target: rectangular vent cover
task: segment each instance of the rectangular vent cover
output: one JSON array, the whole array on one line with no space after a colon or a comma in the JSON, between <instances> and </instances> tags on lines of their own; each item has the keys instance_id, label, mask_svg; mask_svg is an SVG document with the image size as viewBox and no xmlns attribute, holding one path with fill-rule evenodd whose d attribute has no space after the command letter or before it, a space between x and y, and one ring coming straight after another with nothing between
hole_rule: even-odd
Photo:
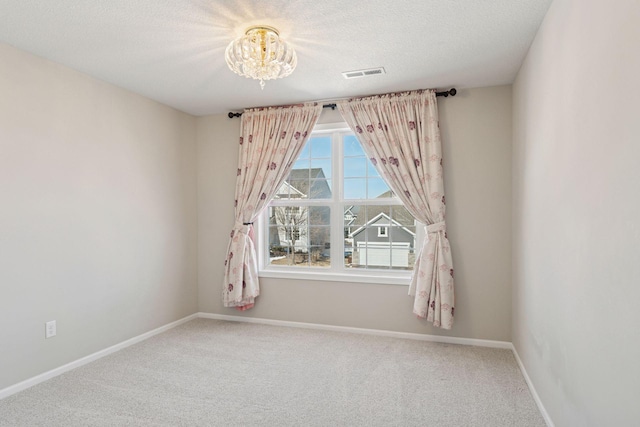
<instances>
[{"instance_id":1,"label":"rectangular vent cover","mask_svg":"<svg viewBox=\"0 0 640 427\"><path fill-rule=\"evenodd\" d=\"M368 69L362 70L357 70L341 72L345 79L350 79L354 78L367 77L376 75L385 74L385 71L383 67L379 67L377 68Z\"/></svg>"}]
</instances>

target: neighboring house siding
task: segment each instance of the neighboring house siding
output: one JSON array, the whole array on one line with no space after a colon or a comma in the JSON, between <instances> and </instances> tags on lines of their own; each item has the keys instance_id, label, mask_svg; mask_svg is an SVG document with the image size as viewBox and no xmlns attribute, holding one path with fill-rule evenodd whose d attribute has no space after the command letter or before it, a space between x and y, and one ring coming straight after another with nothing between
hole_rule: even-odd
<instances>
[{"instance_id":1,"label":"neighboring house siding","mask_svg":"<svg viewBox=\"0 0 640 427\"><path fill-rule=\"evenodd\" d=\"M386 225L382 225L383 227L387 227L388 232L388 236L379 236L378 229L378 225L368 226L365 230L353 236L354 242L389 242L389 241L396 242L405 242L410 243L410 247L413 248L414 244L414 236L402 228Z\"/></svg>"},{"instance_id":2,"label":"neighboring house siding","mask_svg":"<svg viewBox=\"0 0 640 427\"><path fill-rule=\"evenodd\" d=\"M355 243L362 242L389 242L391 237L391 242L404 242L409 243L411 248L413 248L415 238L413 234L412 234L402 227L395 224L391 225L389 220L385 215L372 222L365 224L364 228L361 229L354 232L353 237ZM388 232L388 236L378 236L378 227L387 227Z\"/></svg>"},{"instance_id":3,"label":"neighboring house siding","mask_svg":"<svg viewBox=\"0 0 640 427\"><path fill-rule=\"evenodd\" d=\"M385 267L408 268L412 265L415 258L413 251L415 238L414 234L396 222L390 220L388 216L384 214L379 215L352 233L354 247L352 262L353 266L364 265L375 267ZM386 228L386 235L380 235L379 227Z\"/></svg>"}]
</instances>

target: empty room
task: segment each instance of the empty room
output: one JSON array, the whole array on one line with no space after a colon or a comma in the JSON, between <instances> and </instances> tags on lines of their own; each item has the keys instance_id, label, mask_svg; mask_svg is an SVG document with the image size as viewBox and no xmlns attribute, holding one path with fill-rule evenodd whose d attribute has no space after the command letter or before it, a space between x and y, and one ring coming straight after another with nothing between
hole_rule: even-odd
<instances>
[{"instance_id":1,"label":"empty room","mask_svg":"<svg viewBox=\"0 0 640 427\"><path fill-rule=\"evenodd\" d=\"M636 0L408 0L404 1L0 0L0 426L640 426L640 309L640 80L640 2Z\"/></svg>"}]
</instances>

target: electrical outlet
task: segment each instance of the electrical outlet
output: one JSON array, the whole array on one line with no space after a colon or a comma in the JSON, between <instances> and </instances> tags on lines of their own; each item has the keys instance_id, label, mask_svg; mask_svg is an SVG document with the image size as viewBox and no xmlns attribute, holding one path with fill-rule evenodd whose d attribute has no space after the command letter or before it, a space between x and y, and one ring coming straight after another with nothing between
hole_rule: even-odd
<instances>
[{"instance_id":1,"label":"electrical outlet","mask_svg":"<svg viewBox=\"0 0 640 427\"><path fill-rule=\"evenodd\" d=\"M56 336L56 321L54 320L45 323L45 338L50 338Z\"/></svg>"}]
</instances>

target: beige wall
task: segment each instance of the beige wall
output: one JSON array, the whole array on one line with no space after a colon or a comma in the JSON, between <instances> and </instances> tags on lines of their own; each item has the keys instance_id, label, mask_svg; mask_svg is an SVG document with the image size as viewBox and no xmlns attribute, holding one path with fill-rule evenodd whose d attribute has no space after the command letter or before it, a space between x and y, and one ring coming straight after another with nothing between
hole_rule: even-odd
<instances>
[{"instance_id":1,"label":"beige wall","mask_svg":"<svg viewBox=\"0 0 640 427\"><path fill-rule=\"evenodd\" d=\"M66 68L0 44L0 389L193 313L197 310L196 243L196 127L195 118ZM44 340L44 322L56 319L58 336Z\"/></svg>"},{"instance_id":2,"label":"beige wall","mask_svg":"<svg viewBox=\"0 0 640 427\"><path fill-rule=\"evenodd\" d=\"M198 118L198 253L199 309L204 312L397 331L510 341L511 335L510 284L511 260L511 86L461 90L456 97L439 101L444 151L448 233L452 245L456 275L456 323L452 331L440 331L412 315L412 299L407 296L408 286L261 278L262 291L255 308L244 313L222 307L221 298L224 259L229 233L233 224L234 189L238 155L239 120L220 115ZM320 119L324 122L335 122L336 113L326 109Z\"/></svg>"},{"instance_id":3,"label":"beige wall","mask_svg":"<svg viewBox=\"0 0 640 427\"><path fill-rule=\"evenodd\" d=\"M514 274L513 305L514 326L513 342L548 412L557 426L640 426L640 342L638 330L640 323L640 167L640 24L640 5L639 1L554 0L514 85L513 219Z\"/></svg>"}]
</instances>

